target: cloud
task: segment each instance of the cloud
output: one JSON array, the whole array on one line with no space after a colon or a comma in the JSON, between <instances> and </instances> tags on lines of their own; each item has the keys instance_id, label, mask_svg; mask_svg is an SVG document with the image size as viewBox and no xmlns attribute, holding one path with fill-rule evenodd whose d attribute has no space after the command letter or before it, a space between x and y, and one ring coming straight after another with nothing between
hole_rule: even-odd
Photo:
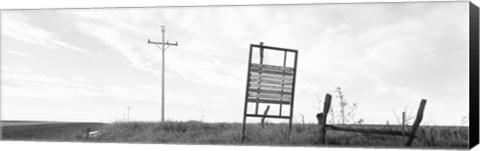
<instances>
[{"instance_id":1,"label":"cloud","mask_svg":"<svg viewBox=\"0 0 480 151\"><path fill-rule=\"evenodd\" d=\"M246 72L246 65L238 67L238 66L230 64L231 63L227 61L222 59L213 59L209 56L193 54L183 53L171 53L167 55L169 56L168 63L167 69L176 73L180 75L184 78L192 81L214 87L220 87L236 89L243 89L244 84L243 79L246 74L235 74L238 70Z\"/></svg>"},{"instance_id":2,"label":"cloud","mask_svg":"<svg viewBox=\"0 0 480 151\"><path fill-rule=\"evenodd\" d=\"M4 86L4 91L3 95L7 97L20 97L43 98L72 98L76 96L89 95L93 95L95 90L99 90L99 88L88 84L83 83L75 82L71 80L53 77L44 75L36 74L30 71L14 70L7 68L2 73L2 82Z\"/></svg>"},{"instance_id":3,"label":"cloud","mask_svg":"<svg viewBox=\"0 0 480 151\"><path fill-rule=\"evenodd\" d=\"M156 86L152 86L144 85L127 87L112 85L99 85L92 81L84 77L79 75L61 78L62 77L49 76L33 72L29 70L11 68L2 66L2 96L9 97L35 98L62 99L66 101L80 100L83 98L104 98L128 101L156 101L156 98L160 98L159 91L160 93L160 88Z\"/></svg>"},{"instance_id":4,"label":"cloud","mask_svg":"<svg viewBox=\"0 0 480 151\"><path fill-rule=\"evenodd\" d=\"M2 19L3 25L2 33L5 35L20 41L32 44L43 46L49 49L54 50L58 50L61 48L66 48L66 50L70 50L85 53L91 55L95 55L95 54L85 49L80 48L59 39L60 37L50 32L39 27L34 26L25 22L17 21L13 19L8 18Z\"/></svg>"},{"instance_id":5,"label":"cloud","mask_svg":"<svg viewBox=\"0 0 480 151\"><path fill-rule=\"evenodd\" d=\"M66 14L74 16L77 20L72 28L80 32L90 36L102 44L110 47L109 51L118 53L127 60L128 64L130 67L146 71L152 71L152 63L156 63L160 62L160 51L152 45L147 44L148 35L152 35L152 31L159 30L159 26L154 28L155 24L150 19L151 14L148 14L149 10L127 9L103 9L101 10L78 10L68 11Z\"/></svg>"},{"instance_id":6,"label":"cloud","mask_svg":"<svg viewBox=\"0 0 480 151\"><path fill-rule=\"evenodd\" d=\"M122 33L126 32L117 32L121 30L113 28L108 25L99 24L83 23L78 23L79 30L92 36L98 39L102 43L114 49L112 50L119 53L123 56L129 61L131 67L147 70L150 69L149 59L148 57L149 51L140 47L136 47L138 46L134 43L138 42L131 39L133 38L129 38ZM146 44L146 41L142 44Z\"/></svg>"},{"instance_id":7,"label":"cloud","mask_svg":"<svg viewBox=\"0 0 480 151\"><path fill-rule=\"evenodd\" d=\"M158 21L149 20L156 14L160 14L170 12L170 10L152 12L143 10L134 10L120 11L72 11L71 13L86 20L76 23L78 30L90 35L94 37L104 44L111 47L113 51L119 53L128 60L130 66L134 68L150 72L160 78L161 76L161 51L155 46L146 43L149 35L160 35L159 30ZM199 40L198 35L204 35L196 32L185 34L180 33L170 34L180 29L172 27L168 29L167 35L181 35L179 36L170 36L178 39L181 46L169 48L166 53L166 66L167 70L175 73L186 79L199 83L232 88L239 88L236 86L231 86L232 81L239 81L238 71L230 66L233 65L243 70L243 65L238 65L226 58L215 58L221 56L226 57L229 52L233 52L230 45L221 45L220 47L209 40L203 42ZM183 23L188 23L193 21L185 18L193 19L194 13L185 10L184 14L176 14L183 16ZM109 16L108 19L103 20L101 16ZM152 36L152 40L156 39L160 36ZM138 27L139 23L143 27ZM235 58L231 60L237 61ZM222 37L218 37L217 40Z\"/></svg>"},{"instance_id":8,"label":"cloud","mask_svg":"<svg viewBox=\"0 0 480 151\"><path fill-rule=\"evenodd\" d=\"M6 53L7 53L19 56L26 57L32 55L30 53L22 52L24 51L19 51L8 49L6 50L2 50Z\"/></svg>"}]
</instances>

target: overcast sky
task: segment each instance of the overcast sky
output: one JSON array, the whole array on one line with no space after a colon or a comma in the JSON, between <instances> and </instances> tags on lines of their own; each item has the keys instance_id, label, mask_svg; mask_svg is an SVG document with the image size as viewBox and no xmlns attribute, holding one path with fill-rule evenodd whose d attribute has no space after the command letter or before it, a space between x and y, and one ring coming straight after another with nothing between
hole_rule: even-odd
<instances>
[{"instance_id":1,"label":"overcast sky","mask_svg":"<svg viewBox=\"0 0 480 151\"><path fill-rule=\"evenodd\" d=\"M468 113L468 2L431 2L425 3L328 4L324 5L239 6L221 7L181 7L98 9L4 11L1 15L1 82L2 120L86 121L99 122L111 122L124 119L128 106L132 107L129 119L145 121L159 121L161 113L161 51L153 45L147 44L147 39L161 41L161 24L167 27L166 38L171 42L178 41L179 46L169 47L166 53L166 119L183 121L190 120L201 120L209 122L242 122L249 44L263 42L267 45L295 49L299 51L294 113L294 122L300 122L303 114L306 122L316 122L315 114L319 112L319 99L323 99L326 93L334 94L335 87L341 87L348 102L358 104L355 117L374 124L397 123L393 109L398 116L407 108L407 114L415 115L421 98L428 99L423 124L438 125L458 125ZM250 122L258 122L260 119L251 118ZM333 103L337 105L339 100L335 98Z\"/></svg>"}]
</instances>

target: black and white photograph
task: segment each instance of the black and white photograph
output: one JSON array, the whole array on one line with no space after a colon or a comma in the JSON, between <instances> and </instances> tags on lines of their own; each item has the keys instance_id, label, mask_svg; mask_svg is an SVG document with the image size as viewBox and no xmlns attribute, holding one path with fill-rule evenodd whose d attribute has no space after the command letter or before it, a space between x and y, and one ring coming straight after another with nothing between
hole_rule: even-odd
<instances>
[{"instance_id":1,"label":"black and white photograph","mask_svg":"<svg viewBox=\"0 0 480 151\"><path fill-rule=\"evenodd\" d=\"M466 149L470 148L470 67L470 11L472 4L467 1L445 2L347 3L259 5L147 7L35 9L2 10L0 18L1 62L0 124L2 141L146 144L223 145L232 146L265 146L375 148Z\"/></svg>"}]
</instances>

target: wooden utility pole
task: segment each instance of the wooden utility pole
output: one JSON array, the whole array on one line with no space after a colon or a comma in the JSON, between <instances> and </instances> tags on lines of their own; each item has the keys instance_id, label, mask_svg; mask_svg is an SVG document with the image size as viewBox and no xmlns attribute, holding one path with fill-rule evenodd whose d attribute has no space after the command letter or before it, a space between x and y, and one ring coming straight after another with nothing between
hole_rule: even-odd
<instances>
[{"instance_id":1,"label":"wooden utility pole","mask_svg":"<svg viewBox=\"0 0 480 151\"><path fill-rule=\"evenodd\" d=\"M402 136L405 136L405 134L406 128L405 130L406 122L406 113L404 112L402 112Z\"/></svg>"},{"instance_id":2,"label":"wooden utility pole","mask_svg":"<svg viewBox=\"0 0 480 151\"><path fill-rule=\"evenodd\" d=\"M129 115L131 107L127 107L127 122L129 122Z\"/></svg>"},{"instance_id":3,"label":"wooden utility pole","mask_svg":"<svg viewBox=\"0 0 480 151\"><path fill-rule=\"evenodd\" d=\"M148 39L148 44L153 44L155 45L162 50L162 94L162 103L161 101L162 106L162 110L161 121L164 122L165 114L165 97L164 93L165 89L165 83L164 79L165 69L165 51L168 47L173 46L178 46L178 44L177 42L173 43L165 42L165 26L163 25L161 26L162 36L162 42L154 42L149 40L151 39ZM161 45L161 47L160 47L157 45ZM169 46L167 47L164 46Z\"/></svg>"}]
</instances>

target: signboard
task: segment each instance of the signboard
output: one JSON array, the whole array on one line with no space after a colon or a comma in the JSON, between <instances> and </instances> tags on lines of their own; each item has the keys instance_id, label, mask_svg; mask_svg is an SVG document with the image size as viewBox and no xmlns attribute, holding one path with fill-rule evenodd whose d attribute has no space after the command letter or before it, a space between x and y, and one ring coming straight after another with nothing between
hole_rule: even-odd
<instances>
[{"instance_id":1,"label":"signboard","mask_svg":"<svg viewBox=\"0 0 480 151\"><path fill-rule=\"evenodd\" d=\"M288 119L289 121L289 128L292 129L292 123L294 99L295 85L297 61L297 50L266 46L260 43L260 45L252 44L250 46L248 71L247 78L245 100L242 134L242 142L245 135L245 126L247 117L273 118ZM267 51L277 51L274 53L283 55L283 60L278 66L278 60L274 56L275 61L269 61L272 62L277 61L277 64L270 64L269 62L265 62L265 55L269 55ZM259 105L268 105L266 112L263 113L259 112ZM277 107L279 113L267 114L270 107L273 108ZM258 53L260 56L254 62L253 55ZM293 65L287 65L287 61L293 63ZM283 113L284 110L289 110L287 114ZM249 106L254 106L253 108L249 109ZM259 51L254 53L254 49ZM287 60L292 59L294 60Z\"/></svg>"}]
</instances>

